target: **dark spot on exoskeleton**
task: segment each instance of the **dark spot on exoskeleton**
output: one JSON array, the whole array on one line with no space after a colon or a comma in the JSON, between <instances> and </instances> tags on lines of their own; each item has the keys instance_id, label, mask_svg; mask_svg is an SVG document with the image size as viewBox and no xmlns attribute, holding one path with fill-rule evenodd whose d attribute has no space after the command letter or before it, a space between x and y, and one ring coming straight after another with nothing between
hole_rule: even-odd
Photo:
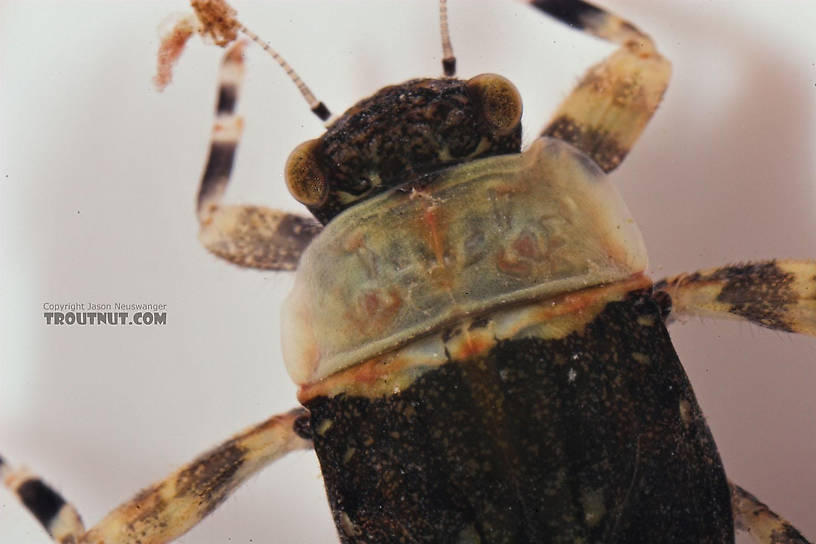
<instances>
[{"instance_id":1,"label":"dark spot on exoskeleton","mask_svg":"<svg viewBox=\"0 0 816 544\"><path fill-rule=\"evenodd\" d=\"M56 492L46 485L39 479L30 479L18 487L17 493L23 503L44 527L48 528L48 525L58 513L65 503L64 499Z\"/></svg>"},{"instance_id":2,"label":"dark spot on exoskeleton","mask_svg":"<svg viewBox=\"0 0 816 544\"><path fill-rule=\"evenodd\" d=\"M311 425L310 414L306 411L296 419L293 424L293 429L296 434L302 438L308 440L313 440L313 433Z\"/></svg>"},{"instance_id":3,"label":"dark spot on exoskeleton","mask_svg":"<svg viewBox=\"0 0 816 544\"><path fill-rule=\"evenodd\" d=\"M282 219L277 228L276 236L284 240L293 240L298 247L304 247L316 236L321 232L323 226L311 219L291 214L287 214Z\"/></svg>"},{"instance_id":4,"label":"dark spot on exoskeleton","mask_svg":"<svg viewBox=\"0 0 816 544\"><path fill-rule=\"evenodd\" d=\"M365 177L361 177L355 180L350 180L350 184L346 188L347 192L358 196L362 196L368 193L372 189L373 185L371 179Z\"/></svg>"},{"instance_id":5,"label":"dark spot on exoskeleton","mask_svg":"<svg viewBox=\"0 0 816 544\"><path fill-rule=\"evenodd\" d=\"M655 283L654 283L653 287L654 291L658 291L664 289L668 286L668 282L664 279L663 279L659 281Z\"/></svg>"},{"instance_id":6,"label":"dark spot on exoskeleton","mask_svg":"<svg viewBox=\"0 0 816 544\"><path fill-rule=\"evenodd\" d=\"M456 72L456 59L445 58L442 63L443 67L444 74L449 77L452 77Z\"/></svg>"},{"instance_id":7,"label":"dark spot on exoskeleton","mask_svg":"<svg viewBox=\"0 0 816 544\"><path fill-rule=\"evenodd\" d=\"M573 118L563 115L556 119L543 131L541 135L553 137L571 144L586 152L598 167L605 172L609 172L618 166L628 150L620 146L608 131L577 123Z\"/></svg>"},{"instance_id":8,"label":"dark spot on exoskeleton","mask_svg":"<svg viewBox=\"0 0 816 544\"><path fill-rule=\"evenodd\" d=\"M809 541L796 529L786 522L782 530L778 531L773 531L771 534L771 544L801 544Z\"/></svg>"},{"instance_id":9,"label":"dark spot on exoskeleton","mask_svg":"<svg viewBox=\"0 0 816 544\"><path fill-rule=\"evenodd\" d=\"M634 307L639 307L645 304L649 303L651 291L650 289L639 289L631 291L627 294L625 299L632 302L636 306Z\"/></svg>"},{"instance_id":10,"label":"dark spot on exoskeleton","mask_svg":"<svg viewBox=\"0 0 816 544\"><path fill-rule=\"evenodd\" d=\"M665 321L671 313L673 305L671 297L666 291L656 289L652 297L657 304L660 311L660 317ZM666 282L658 282L664 284Z\"/></svg>"},{"instance_id":11,"label":"dark spot on exoskeleton","mask_svg":"<svg viewBox=\"0 0 816 544\"><path fill-rule=\"evenodd\" d=\"M180 473L177 480L176 489L178 494L192 493L206 499L205 515L214 509L227 495L232 488L232 478L242 465L245 459L246 450L230 441L216 449L203 455Z\"/></svg>"},{"instance_id":12,"label":"dark spot on exoskeleton","mask_svg":"<svg viewBox=\"0 0 816 544\"><path fill-rule=\"evenodd\" d=\"M404 193L423 192L435 184L440 177L442 177L443 170L425 173L395 188L396 192Z\"/></svg>"},{"instance_id":13,"label":"dark spot on exoskeleton","mask_svg":"<svg viewBox=\"0 0 816 544\"><path fill-rule=\"evenodd\" d=\"M490 318L487 316L483 316L472 321L468 329L469 330L473 330L486 327L490 322Z\"/></svg>"},{"instance_id":14,"label":"dark spot on exoskeleton","mask_svg":"<svg viewBox=\"0 0 816 544\"><path fill-rule=\"evenodd\" d=\"M237 98L237 90L235 86L230 84L220 86L217 102L216 111L220 114L228 114L234 111Z\"/></svg>"},{"instance_id":15,"label":"dark spot on exoskeleton","mask_svg":"<svg viewBox=\"0 0 816 544\"><path fill-rule=\"evenodd\" d=\"M311 110L318 118L324 121L327 120L331 116L331 112L323 102L319 102L316 106L314 106Z\"/></svg>"},{"instance_id":16,"label":"dark spot on exoskeleton","mask_svg":"<svg viewBox=\"0 0 816 544\"><path fill-rule=\"evenodd\" d=\"M724 268L714 272L706 279L719 280L727 280L716 300L731 304L730 312L770 328L791 332L793 330L785 318L788 308L797 301L797 297L792 287L794 276L779 269L775 261L765 263L738 265Z\"/></svg>"},{"instance_id":17,"label":"dark spot on exoskeleton","mask_svg":"<svg viewBox=\"0 0 816 544\"><path fill-rule=\"evenodd\" d=\"M598 8L580 0L535 0L530 3L535 7L547 13L566 24L579 30L585 28L587 19L593 17L605 16L604 12Z\"/></svg>"},{"instance_id":18,"label":"dark spot on exoskeleton","mask_svg":"<svg viewBox=\"0 0 816 544\"><path fill-rule=\"evenodd\" d=\"M457 327L452 328L448 328L441 332L441 338L444 343L448 341L457 335L461 333L461 330Z\"/></svg>"},{"instance_id":19,"label":"dark spot on exoskeleton","mask_svg":"<svg viewBox=\"0 0 816 544\"><path fill-rule=\"evenodd\" d=\"M235 143L217 142L213 142L202 179L198 197L198 202L199 208L218 185L224 183L229 176L232 168L236 147Z\"/></svg>"}]
</instances>

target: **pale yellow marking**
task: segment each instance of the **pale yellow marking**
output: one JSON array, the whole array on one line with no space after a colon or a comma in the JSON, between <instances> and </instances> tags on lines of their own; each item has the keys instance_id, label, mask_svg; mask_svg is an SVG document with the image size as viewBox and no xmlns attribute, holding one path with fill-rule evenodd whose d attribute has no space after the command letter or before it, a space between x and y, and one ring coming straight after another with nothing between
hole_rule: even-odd
<instances>
[{"instance_id":1,"label":"pale yellow marking","mask_svg":"<svg viewBox=\"0 0 816 544\"><path fill-rule=\"evenodd\" d=\"M583 490L580 500L584 511L584 520L586 525L590 527L594 527L600 523L606 513L606 508L604 504L604 497L602 488L592 490Z\"/></svg>"},{"instance_id":2,"label":"pale yellow marking","mask_svg":"<svg viewBox=\"0 0 816 544\"><path fill-rule=\"evenodd\" d=\"M3 484L14 492L26 481L37 478L38 477L25 467L11 471L8 466L4 464L3 467Z\"/></svg>"},{"instance_id":3,"label":"pale yellow marking","mask_svg":"<svg viewBox=\"0 0 816 544\"><path fill-rule=\"evenodd\" d=\"M655 322L654 316L650 315L639 315L637 318L637 323L642 326L646 327L650 327L654 326Z\"/></svg>"},{"instance_id":4,"label":"pale yellow marking","mask_svg":"<svg viewBox=\"0 0 816 544\"><path fill-rule=\"evenodd\" d=\"M786 319L796 332L816 336L816 261L800 261L786 260L777 262L777 267L783 271L792 274L794 278L791 287L798 297L796 303L786 314Z\"/></svg>"},{"instance_id":5,"label":"pale yellow marking","mask_svg":"<svg viewBox=\"0 0 816 544\"><path fill-rule=\"evenodd\" d=\"M218 117L215 122L212 129L212 143L218 143L237 144L241 137L244 125L243 119L235 115L228 115Z\"/></svg>"},{"instance_id":6,"label":"pale yellow marking","mask_svg":"<svg viewBox=\"0 0 816 544\"><path fill-rule=\"evenodd\" d=\"M330 429L333 424L333 420L327 419L321 421L315 430L316 434L319 436L325 436L326 432Z\"/></svg>"},{"instance_id":7,"label":"pale yellow marking","mask_svg":"<svg viewBox=\"0 0 816 544\"><path fill-rule=\"evenodd\" d=\"M253 238L260 239L272 240L275 233L280 223L287 214L283 212L264 208L233 205L223 205L208 209L209 215L203 219L199 236L200 241L208 248L213 247L220 243L228 243L233 240L240 239L251 233Z\"/></svg>"},{"instance_id":8,"label":"pale yellow marking","mask_svg":"<svg viewBox=\"0 0 816 544\"><path fill-rule=\"evenodd\" d=\"M553 115L553 120L563 116L571 118L579 127L606 134L604 140L613 141L625 152L631 148L658 107L671 75L671 64L659 54L643 56L628 48L621 48L601 63L591 68L578 86Z\"/></svg>"},{"instance_id":9,"label":"pale yellow marking","mask_svg":"<svg viewBox=\"0 0 816 544\"><path fill-rule=\"evenodd\" d=\"M346 536L351 537L357 536L359 533L357 529L346 512L341 511L339 515L340 522L341 528Z\"/></svg>"},{"instance_id":10,"label":"pale yellow marking","mask_svg":"<svg viewBox=\"0 0 816 544\"><path fill-rule=\"evenodd\" d=\"M78 513L73 506L64 503L57 515L49 525L47 529L48 532L56 542L63 544L74 544L76 535L84 534L84 526Z\"/></svg>"},{"instance_id":11,"label":"pale yellow marking","mask_svg":"<svg viewBox=\"0 0 816 544\"><path fill-rule=\"evenodd\" d=\"M688 400L682 398L679 402L679 412L681 420L686 427L691 423L691 405Z\"/></svg>"},{"instance_id":12,"label":"pale yellow marking","mask_svg":"<svg viewBox=\"0 0 816 544\"><path fill-rule=\"evenodd\" d=\"M481 544L482 541L477 532L473 524L466 526L457 536L456 544Z\"/></svg>"},{"instance_id":13,"label":"pale yellow marking","mask_svg":"<svg viewBox=\"0 0 816 544\"><path fill-rule=\"evenodd\" d=\"M632 358L638 363L644 365L646 365L650 363L650 358L647 354L638 352L633 352L632 354Z\"/></svg>"},{"instance_id":14,"label":"pale yellow marking","mask_svg":"<svg viewBox=\"0 0 816 544\"><path fill-rule=\"evenodd\" d=\"M219 82L220 86L229 85L239 87L242 83L245 72L245 65L243 61L243 51L246 45L246 40L241 40L234 45L226 54L219 73Z\"/></svg>"}]
</instances>

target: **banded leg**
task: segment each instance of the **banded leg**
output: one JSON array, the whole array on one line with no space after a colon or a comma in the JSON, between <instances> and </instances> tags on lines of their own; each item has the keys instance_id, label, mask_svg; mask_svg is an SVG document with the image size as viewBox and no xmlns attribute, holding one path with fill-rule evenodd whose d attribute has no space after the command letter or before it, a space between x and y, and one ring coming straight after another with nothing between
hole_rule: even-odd
<instances>
[{"instance_id":1,"label":"banded leg","mask_svg":"<svg viewBox=\"0 0 816 544\"><path fill-rule=\"evenodd\" d=\"M742 264L684 274L659 281L654 286L656 297L664 299L666 307L670 306L668 320L685 315L739 319L746 320L767 328L816 336L816 261L798 261L786 260Z\"/></svg>"},{"instance_id":2,"label":"banded leg","mask_svg":"<svg viewBox=\"0 0 816 544\"><path fill-rule=\"evenodd\" d=\"M26 508L43 526L54 541L59 543L72 544L78 541L85 532L84 526L76 509L70 504L66 502L62 496L37 477L25 469L13 469L0 457L0 481L17 496Z\"/></svg>"},{"instance_id":3,"label":"banded leg","mask_svg":"<svg viewBox=\"0 0 816 544\"><path fill-rule=\"evenodd\" d=\"M734 515L735 529L749 533L758 544L810 544L808 540L786 520L772 511L754 496L739 486L731 483L733 515Z\"/></svg>"},{"instance_id":4,"label":"banded leg","mask_svg":"<svg viewBox=\"0 0 816 544\"><path fill-rule=\"evenodd\" d=\"M5 483L40 522L55 542L63 544L158 544L172 541L186 532L210 513L244 481L269 464L291 451L313 448L305 422L309 412L300 408L271 418L235 436L176 471L168 477L144 490L109 513L103 520L86 532L76 510L43 481L24 470L14 470L0 460L0 475Z\"/></svg>"},{"instance_id":5,"label":"banded leg","mask_svg":"<svg viewBox=\"0 0 816 544\"><path fill-rule=\"evenodd\" d=\"M614 170L623 160L656 110L670 79L671 64L659 54L651 38L630 23L609 12L581 0L528 0L532 6L575 28L621 46L616 52L589 70L573 91L561 105L541 134L566 141L583 151L606 172Z\"/></svg>"},{"instance_id":6,"label":"banded leg","mask_svg":"<svg viewBox=\"0 0 816 544\"><path fill-rule=\"evenodd\" d=\"M259 206L225 205L220 202L229 181L235 154L242 130L243 122L241 117L234 113L244 71L243 54L245 42L239 41L228 50L224 57L219 78L219 89L209 157L202 177L197 200L197 214L200 225L199 239L209 251L240 266L273 270L294 270L304 249L321 230L321 226L313 219L307 217Z\"/></svg>"}]
</instances>

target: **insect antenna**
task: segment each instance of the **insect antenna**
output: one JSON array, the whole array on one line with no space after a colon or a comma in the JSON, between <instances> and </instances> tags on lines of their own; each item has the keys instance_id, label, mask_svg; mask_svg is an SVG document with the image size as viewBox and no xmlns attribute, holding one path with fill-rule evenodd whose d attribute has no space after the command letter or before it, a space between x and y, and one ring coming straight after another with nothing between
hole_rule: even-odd
<instances>
[{"instance_id":1,"label":"insect antenna","mask_svg":"<svg viewBox=\"0 0 816 544\"><path fill-rule=\"evenodd\" d=\"M318 100L309 88L286 60L265 41L256 34L241 23L236 21L240 31L265 50L284 70L297 87L300 92L309 105L312 112L325 123L331 116L331 112L323 102Z\"/></svg>"},{"instance_id":2,"label":"insect antenna","mask_svg":"<svg viewBox=\"0 0 816 544\"><path fill-rule=\"evenodd\" d=\"M260 46L276 60L295 84L315 115L325 123L331 117L331 113L322 101L318 100L300 77L278 52L236 18L237 12L223 0L190 0L195 14L181 17L176 16L172 18L173 26L168 25L162 34L158 57L158 69L154 82L159 90L163 90L172 80L172 68L179 58L188 40L194 33L198 33L208 41L223 47L235 41L240 31Z\"/></svg>"},{"instance_id":3,"label":"insect antenna","mask_svg":"<svg viewBox=\"0 0 816 544\"><path fill-rule=\"evenodd\" d=\"M440 16L440 26L442 42L443 56L442 63L445 76L452 77L456 74L456 58L454 55L450 37L447 10L447 0L440 0L439 4Z\"/></svg>"}]
</instances>

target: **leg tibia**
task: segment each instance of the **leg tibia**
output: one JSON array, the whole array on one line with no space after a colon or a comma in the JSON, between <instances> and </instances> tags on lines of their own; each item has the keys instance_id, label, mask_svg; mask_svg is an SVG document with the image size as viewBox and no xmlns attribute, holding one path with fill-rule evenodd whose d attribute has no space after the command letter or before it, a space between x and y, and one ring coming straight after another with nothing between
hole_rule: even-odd
<instances>
[{"instance_id":1,"label":"leg tibia","mask_svg":"<svg viewBox=\"0 0 816 544\"><path fill-rule=\"evenodd\" d=\"M64 500L62 496L39 478L24 469L13 469L0 458L0 481L17 496L25 507L42 525L55 542L63 544L73 544L79 542L85 530L79 515L75 508Z\"/></svg>"},{"instance_id":2,"label":"leg tibia","mask_svg":"<svg viewBox=\"0 0 816 544\"><path fill-rule=\"evenodd\" d=\"M664 279L655 284L655 292L668 294L671 300L670 318L686 315L709 317L744 319L764 327L790 332L816 335L816 261L766 261L705 270Z\"/></svg>"},{"instance_id":3,"label":"leg tibia","mask_svg":"<svg viewBox=\"0 0 816 544\"><path fill-rule=\"evenodd\" d=\"M114 542L124 544L157 544L171 541L186 532L216 508L229 494L249 477L273 461L294 450L312 448L311 441L300 436L295 429L298 419L306 414L305 410L299 409L272 418L234 437L180 469L163 480L144 490L111 512L85 535L83 543Z\"/></svg>"},{"instance_id":4,"label":"leg tibia","mask_svg":"<svg viewBox=\"0 0 816 544\"><path fill-rule=\"evenodd\" d=\"M606 172L614 170L626 156L658 107L669 80L671 71L670 63L659 54L650 38L630 23L611 13L579 0L530 0L533 6L575 28L620 45L620 49L602 62L590 69L578 85L562 104L542 134L564 140L585 152Z\"/></svg>"},{"instance_id":5,"label":"leg tibia","mask_svg":"<svg viewBox=\"0 0 816 544\"><path fill-rule=\"evenodd\" d=\"M219 205L213 207L201 220L199 239L209 251L240 266L265 269L282 270L295 270L302 253L311 241L320 232L321 227L314 219L257 206Z\"/></svg>"},{"instance_id":6,"label":"leg tibia","mask_svg":"<svg viewBox=\"0 0 816 544\"><path fill-rule=\"evenodd\" d=\"M199 239L207 249L216 255L240 266L276 270L295 270L301 254L309 243L321 230L320 225L313 219L260 206L224 205L222 199L228 185L244 122L235 112L243 74L243 42L238 42L225 54L220 74L216 114L208 160L201 181L197 201L197 214L200 225Z\"/></svg>"},{"instance_id":7,"label":"leg tibia","mask_svg":"<svg viewBox=\"0 0 816 544\"><path fill-rule=\"evenodd\" d=\"M158 544L170 542L186 532L211 512L249 477L287 453L299 449L311 449L313 444L301 427L308 413L303 409L297 409L284 414L276 416L237 435L140 493L108 514L102 521L86 532L74 507L40 479L24 471L13 470L0 459L0 478L18 496L25 507L41 522L55 542L63 544Z\"/></svg>"}]
</instances>

